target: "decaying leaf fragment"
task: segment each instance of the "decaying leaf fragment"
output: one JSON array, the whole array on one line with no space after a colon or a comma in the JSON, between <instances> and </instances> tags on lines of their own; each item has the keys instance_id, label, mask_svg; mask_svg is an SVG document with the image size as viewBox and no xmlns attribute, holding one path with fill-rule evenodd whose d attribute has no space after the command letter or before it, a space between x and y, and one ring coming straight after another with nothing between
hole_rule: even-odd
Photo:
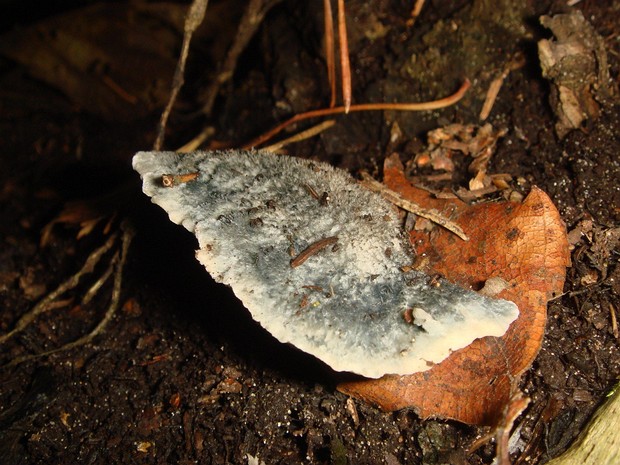
<instances>
[{"instance_id":1,"label":"decaying leaf fragment","mask_svg":"<svg viewBox=\"0 0 620 465\"><path fill-rule=\"evenodd\" d=\"M454 172L454 164L453 159L455 154L460 153L472 159L468 167L468 171L472 176L469 182L470 196L472 191L487 194L497 190L493 185L493 178L487 173L490 160L495 152L498 140L506 134L506 129L494 129L492 125L488 123L480 126L455 123L428 132L428 147L414 158L415 166L422 167L430 164L434 170L443 170L450 173Z\"/></svg>"},{"instance_id":2,"label":"decaying leaf fragment","mask_svg":"<svg viewBox=\"0 0 620 465\"><path fill-rule=\"evenodd\" d=\"M561 139L569 132L582 126L583 122L588 119L593 120L597 119L599 112L599 104L604 103L611 98L614 93L613 83L610 78L604 40L585 19L580 11L575 11L569 14L560 14L552 17L542 16L540 20L542 25L550 29L558 40L554 41L545 39L538 42L538 52L544 77L550 78L553 84L550 102L558 119L556 123L556 132Z\"/></svg>"},{"instance_id":3,"label":"decaying leaf fragment","mask_svg":"<svg viewBox=\"0 0 620 465\"><path fill-rule=\"evenodd\" d=\"M479 294L412 269L402 271L415 259L394 207L379 195L363 188L347 173L323 163L264 152L229 151L177 154L170 152L142 152L135 155L133 165L143 178L143 191L168 213L173 222L181 224L196 235L200 246L197 257L216 281L229 285L257 321L275 337L317 357L338 371L354 372L368 377L378 377L388 373L405 374L424 370L480 337L503 334L519 313L513 302Z\"/></svg>"},{"instance_id":4,"label":"decaying leaf fragment","mask_svg":"<svg viewBox=\"0 0 620 465\"><path fill-rule=\"evenodd\" d=\"M404 176L398 156L386 159L384 181L388 187L425 208L435 208L462 226L470 235L469 242L462 242L450 233L437 228L430 233L411 231L411 239L418 253L428 257L429 272L439 273L451 281L475 289L481 289L489 279L500 278L508 284L498 296L514 301L521 308L519 317L502 337L486 337L476 340L466 348L453 352L450 357L425 372L402 376L389 375L377 380L360 380L341 384L338 389L345 393L372 403L390 411L412 406L422 418L437 417L455 419L466 423L492 425L500 421L505 407L514 396L513 381L530 366L540 348L545 329L547 300L562 291L569 255L565 228L556 209L550 200L541 190L534 188L522 204L507 202L469 206L456 199L433 199L428 192L412 187Z\"/></svg>"}]
</instances>

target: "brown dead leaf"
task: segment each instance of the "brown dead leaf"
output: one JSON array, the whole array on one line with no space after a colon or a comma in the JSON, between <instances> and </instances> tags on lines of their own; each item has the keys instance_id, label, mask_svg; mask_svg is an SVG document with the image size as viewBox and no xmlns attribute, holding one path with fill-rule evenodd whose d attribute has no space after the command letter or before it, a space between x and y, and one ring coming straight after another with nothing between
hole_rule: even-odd
<instances>
[{"instance_id":1,"label":"brown dead leaf","mask_svg":"<svg viewBox=\"0 0 620 465\"><path fill-rule=\"evenodd\" d=\"M128 121L145 116L149 111L162 105L168 93L175 61L174 56L178 40L174 32L163 27L155 31L145 29L140 22L132 21L133 8L116 5L96 4L43 20L27 28L11 31L4 35L0 44L0 53L26 67L30 74L64 93L72 102L88 112L100 115L109 121Z\"/></svg>"},{"instance_id":2,"label":"brown dead leaf","mask_svg":"<svg viewBox=\"0 0 620 465\"><path fill-rule=\"evenodd\" d=\"M63 210L50 222L42 230L40 243L42 247L48 246L51 242L53 229L56 224L78 225L81 228L77 234L78 239L87 236L105 216L95 208L95 202L81 201L77 201L67 202L64 206Z\"/></svg>"},{"instance_id":3,"label":"brown dead leaf","mask_svg":"<svg viewBox=\"0 0 620 465\"><path fill-rule=\"evenodd\" d=\"M467 288L481 289L490 278L502 278L509 285L497 296L516 302L521 314L502 338L488 337L476 340L469 346L453 353L448 359L425 372L402 376L389 375L377 380L360 380L340 384L338 390L391 411L412 406L422 418L437 417L455 419L468 424L493 425L503 422L511 398L518 398L514 392L515 380L530 367L540 348L545 329L547 300L562 291L566 267L569 263L568 244L564 225L554 205L541 190L534 188L522 204L507 202L470 206L458 200L432 198L428 192L412 187L406 179L397 155L385 160L384 181L389 188L425 208L435 208L459 224L471 238L467 243L442 228L434 228L432 232L411 231L411 241L420 256L427 256L430 269Z\"/></svg>"},{"instance_id":4,"label":"brown dead leaf","mask_svg":"<svg viewBox=\"0 0 620 465\"><path fill-rule=\"evenodd\" d=\"M468 170L472 177L469 182L469 190L464 194L475 199L487 194L497 191L500 187L495 183L491 175L487 173L489 163L492 156L495 152L498 140L505 136L508 130L504 129L495 130L489 123L479 126L470 124L466 125L456 123L432 130L427 134L428 144L426 150L415 157L413 163L418 167L423 167L429 165L436 171L441 170L451 173L456 169L453 160L456 154L461 154L472 159L469 163ZM426 176L426 184L432 177ZM510 187L505 182L505 188ZM502 177L506 178L505 173Z\"/></svg>"},{"instance_id":5,"label":"brown dead leaf","mask_svg":"<svg viewBox=\"0 0 620 465\"><path fill-rule=\"evenodd\" d=\"M600 111L599 103L607 104L617 99L617 90L610 76L604 38L600 36L579 10L566 14L559 14L552 17L544 16L540 18L541 24L552 31L556 40L543 39L538 42L538 50L543 76L551 80L552 84L550 98L550 103L557 117L555 128L558 135L561 139L572 130L580 128L586 119L597 120Z\"/></svg>"},{"instance_id":6,"label":"brown dead leaf","mask_svg":"<svg viewBox=\"0 0 620 465\"><path fill-rule=\"evenodd\" d=\"M64 93L71 101L82 109L111 121L133 121L149 114L156 108L163 107L168 98L182 35L184 18L187 8L185 4L170 2L141 2L109 3L100 2L42 20L30 26L6 32L0 41L0 54L25 66L30 74ZM213 47L207 48L210 58L215 62L220 61L231 40L241 9L245 3L241 0L231 0L209 8L210 14L197 35L207 43L214 43Z\"/></svg>"}]
</instances>

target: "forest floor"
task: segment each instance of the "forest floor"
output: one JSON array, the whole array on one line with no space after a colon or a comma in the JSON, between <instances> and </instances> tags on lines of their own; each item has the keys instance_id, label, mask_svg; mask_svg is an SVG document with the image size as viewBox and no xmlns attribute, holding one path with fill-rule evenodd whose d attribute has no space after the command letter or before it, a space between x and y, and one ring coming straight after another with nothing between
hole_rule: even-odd
<instances>
[{"instance_id":1,"label":"forest floor","mask_svg":"<svg viewBox=\"0 0 620 465\"><path fill-rule=\"evenodd\" d=\"M17 9L0 24L0 212L0 334L7 334L19 319L82 267L89 255L128 222L136 232L124 264L119 294L113 290L113 279L100 279L114 263L118 240L93 269L20 332L0 345L0 455L10 464L188 463L491 464L496 451L492 442L469 455L466 450L486 429L445 420L421 421L412 408L387 413L337 392L338 375L314 358L276 341L255 322L229 289L214 282L194 258L196 238L174 224L140 192L140 180L130 167L134 152L152 148L157 122L170 87L182 32L183 4L77 3L71 11ZM513 463L542 463L564 452L620 375L620 350L616 318L620 308L620 120L617 87L620 64L620 6L615 1L543 2L428 1L414 25L407 25L413 2L396 0L346 1L354 103L433 100L453 93L467 77L473 86L456 106L430 112L363 112L335 117L336 125L318 136L287 147L289 154L324 161L355 174L364 169L380 180L384 158L396 152L405 164L426 147L428 131L453 123L484 125L478 117L492 80L504 74L503 84L486 123L505 131L491 159L488 172L509 174L511 189L525 196L533 185L549 194L571 234L572 258L563 293L550 301L544 346L519 386L532 400L515 425ZM246 1L210 2L206 21L191 47L185 85L168 127L166 148L179 147L208 126L214 128L210 146L239 147L295 113L327 106L330 98L322 46L322 10L319 2L288 0L275 2L239 58L232 79L220 87L211 105L208 101L210 84L233 38ZM540 16L580 11L602 41L591 44L597 76L605 54L611 81L591 85L593 112L576 130L558 130L553 81L542 75L536 43L553 34L539 22ZM116 296L120 305L105 328L88 344L15 363L21 357L56 349L89 333L102 319ZM467 163L457 160L450 188L468 187ZM104 284L89 302L82 299L97 280ZM433 173L427 168L411 173L419 177ZM93 227L79 238L80 224ZM485 200L502 198L499 191Z\"/></svg>"}]
</instances>

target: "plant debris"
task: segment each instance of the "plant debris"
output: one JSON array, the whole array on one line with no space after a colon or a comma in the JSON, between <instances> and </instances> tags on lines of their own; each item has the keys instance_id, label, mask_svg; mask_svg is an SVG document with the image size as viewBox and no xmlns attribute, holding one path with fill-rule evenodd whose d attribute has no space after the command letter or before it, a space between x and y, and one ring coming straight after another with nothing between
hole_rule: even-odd
<instances>
[{"instance_id":1,"label":"plant debris","mask_svg":"<svg viewBox=\"0 0 620 465\"><path fill-rule=\"evenodd\" d=\"M600 112L600 104L610 104L612 99L617 97L617 89L609 74L607 54L602 37L597 34L579 10L568 14L559 14L555 16L541 16L540 23L551 30L557 41L543 39L538 42L538 53L543 73L553 84L550 102L558 120L555 126L558 136L563 139L570 130L581 128L586 120L596 120Z\"/></svg>"},{"instance_id":2,"label":"plant debris","mask_svg":"<svg viewBox=\"0 0 620 465\"><path fill-rule=\"evenodd\" d=\"M433 199L428 192L412 187L404 177L402 165L396 155L385 160L384 181L391 189L427 208L432 207L451 214L472 235L468 242L459 241L442 229L436 229L432 233L412 231L410 241L416 244L417 252L429 258L429 270L467 287L480 288L491 278L501 277L508 285L498 295L515 301L522 312L503 337L480 338L465 348L455 352L443 362L432 367L428 372L406 376L389 376L376 380L353 381L341 384L339 390L391 410L413 407L422 418L436 417L456 419L465 423L495 425L502 424L504 410L514 397L515 381L530 366L540 349L545 329L547 300L561 293L569 260L566 232L558 213L548 197L538 189L534 189L521 205L510 202L481 204L469 206L457 200Z\"/></svg>"},{"instance_id":3,"label":"plant debris","mask_svg":"<svg viewBox=\"0 0 620 465\"><path fill-rule=\"evenodd\" d=\"M427 136L427 148L416 155L408 167L408 171L414 166L421 168L428 166L432 167L434 171L444 171L452 175L455 169L454 157L458 154L474 159L469 163L468 170L472 176L469 181L469 190L460 188L456 193L463 201L471 201L485 195L508 187L507 182L511 180L511 176L506 174L488 174L488 167L492 156L496 150L498 140L506 135L507 129L495 130L492 125L488 123L482 126L472 125L466 125L455 123L430 131ZM436 179L438 175L425 176L415 178L416 183L428 184L432 179ZM441 178L442 182L447 179Z\"/></svg>"}]
</instances>

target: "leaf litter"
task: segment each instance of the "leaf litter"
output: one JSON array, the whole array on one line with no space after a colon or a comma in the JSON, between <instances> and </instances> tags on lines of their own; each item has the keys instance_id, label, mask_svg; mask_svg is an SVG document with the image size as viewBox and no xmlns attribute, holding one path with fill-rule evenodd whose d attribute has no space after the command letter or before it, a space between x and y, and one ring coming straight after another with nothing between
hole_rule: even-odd
<instances>
[{"instance_id":1,"label":"leaf litter","mask_svg":"<svg viewBox=\"0 0 620 465\"><path fill-rule=\"evenodd\" d=\"M585 405L582 400L587 398L580 394L580 401L575 393L575 399L579 402L576 407L571 402L571 393L576 381L580 391L591 393L595 398L602 388L597 383L604 383L605 377L614 370L613 362L608 365L599 366L599 373L593 373L592 370L588 371L588 367L579 361L576 371L572 361L578 362L575 356L563 351L566 355L557 357L557 347L566 347L566 344L562 344L556 336L566 330L571 331L570 325L577 327L581 324L582 326L588 322L591 315L596 316L600 299L602 299L602 303L607 304L607 298L606 289L613 289L618 282L617 277L618 266L609 266L610 272L608 279L604 282L595 282L595 287L581 288L573 282L569 288L576 292L571 293L570 299L574 301L575 306L584 312L585 318L581 315L575 316L572 310L572 305L559 305L556 301L552 306L552 318L550 321L550 328L551 336L548 340L546 345L543 349L536 371L530 372L529 379L534 381L543 383L543 388L537 387L538 391L543 400L538 399L533 413L540 412L541 405L544 406L545 398L551 395L560 398L560 406L555 411L556 413L546 413L554 410L549 408L544 412L550 416L545 417L545 427L543 432L539 432L537 437L540 442L540 437L546 437L544 431L549 430L553 434L553 429L562 424L562 418L557 417L557 412L570 412ZM585 198L591 197L594 202L598 199L600 192L604 192L604 184L599 191L597 185L608 177L607 171L602 172L602 177L595 176L588 172L587 167L584 163L588 163L595 162L592 154L587 151L588 147L597 146L594 142L596 137L603 137L599 140L604 140L611 142L611 146L614 146L613 141L618 139L609 139L609 133L605 131L603 126L596 125L592 128L595 132L590 136L586 135L574 134L568 136L569 143L561 147L550 139L545 129L545 124L540 124L543 119L544 111L540 110L536 104L530 105L529 101L525 101L525 105L516 105L513 117L513 123L517 125L514 129L518 132L524 129L524 133L528 140L541 152L534 157L537 163L541 160L546 160L543 169L543 175L539 172L538 168L534 170L534 176L539 182L543 183L548 191L552 193L554 197L559 203L561 210L571 225L579 219L577 212L587 210L586 206L580 200L582 191ZM545 365L549 360L553 360L554 366L562 366L566 367L566 371L572 371L564 387L561 383L551 384L548 377L541 381L537 374L540 369L545 369ZM572 173L576 175L577 205L577 210L571 201L569 196L565 195L556 187L561 184L564 170L573 169ZM597 207L594 211L597 223L601 221L613 224L614 201L613 196L607 198L604 204L610 207ZM372 411L360 406L360 410L363 418L362 422L366 428L367 433L374 423L373 420L377 420ZM319 428L318 423L314 423L314 434L311 426L310 426L307 444L310 449L319 448L322 446L321 442L310 438L316 437L317 432L324 431ZM611 169L612 165L607 161L607 145L600 145L598 152L597 165ZM523 173L528 173L526 157L519 157L520 163L526 163L518 168L513 170L504 170L508 172ZM530 113L531 121L523 120L522 118L519 123L521 106L529 107ZM534 440L534 452L531 456L535 460L543 449L547 450L542 444L538 443L538 447ZM420 443L412 442L408 434L402 437L406 443L411 446L410 450L416 450ZM542 94L531 87L527 90L522 86L521 88L527 96L535 95L540 97ZM578 245L578 249L584 251L588 251L588 243L586 238L582 238ZM572 152L568 157L558 155L562 150L562 148L572 147ZM605 331L603 326L603 332L595 333L590 340L598 342L604 342L600 336ZM550 447L547 452L553 454L553 444L556 439L552 436L548 436L550 441ZM407 414L400 414L395 418L406 423ZM358 442L353 439L346 443L348 447L355 447ZM347 428L341 424L341 431L336 431L330 430L332 434L340 434ZM597 26L600 31L607 19L599 20ZM389 428L389 420L384 423L384 431L394 432ZM597 352L595 348L591 348L593 354L601 356L605 359L603 352ZM272 444L277 444L277 436L272 435L269 438ZM583 333L571 333L577 342ZM613 117L610 122L608 117L603 121L607 124L611 123L609 127L613 129ZM410 426L401 426L402 431L412 432ZM615 298L613 294L609 294L609 304L611 305ZM269 421L261 424L267 432L269 426ZM553 373L557 374L562 372L547 369L546 374ZM402 450L396 454L401 458L404 458L405 453ZM434 444L427 449L429 454L433 453ZM612 249L608 249L612 257L616 252ZM288 396L287 399L293 404L292 400L294 396ZM597 186L596 191L585 188ZM558 178L558 183L549 181L549 179L555 179ZM549 352L555 346L556 354ZM558 314L559 307L563 310L562 314ZM517 95L515 95L515 102L521 97ZM538 108L538 111L531 112L532 108ZM601 327L599 322L596 322L596 328ZM583 384L586 377L588 380L588 384ZM538 138L532 136L538 131ZM501 111L501 94L500 97L500 106L498 111ZM608 308L605 304L604 309L608 313ZM374 431L378 437L380 431ZM253 455L256 455L253 451L257 449L251 449ZM613 56L610 56L610 61L613 61ZM314 453L308 454L314 458ZM561 299L566 302L568 298ZM534 98L535 101L543 100ZM449 429L449 424L444 426ZM613 280L615 274L617 280ZM516 139L512 138L513 144ZM581 147L577 146L580 141ZM601 292L595 290L600 288ZM384 447L379 445L377 443L377 447ZM553 157L549 152L553 152ZM310 425L310 421L305 424ZM201 431L196 431L197 435ZM31 441L30 446L34 444ZM224 431L225 427L220 430ZM612 42L608 41L608 45ZM576 141L577 145L573 145ZM555 147L555 151L551 148ZM264 452L261 456L265 456ZM590 196L593 194L594 198Z\"/></svg>"},{"instance_id":2,"label":"leaf litter","mask_svg":"<svg viewBox=\"0 0 620 465\"><path fill-rule=\"evenodd\" d=\"M424 207L437 209L448 215L472 235L469 242L456 241L453 235L439 228L429 232L411 230L410 239L418 254L427 258L428 271L437 273L465 287L481 289L489 278L501 278L509 284L498 295L517 303L520 309L519 316L502 338L480 338L466 348L455 352L446 360L424 373L407 376L388 376L375 381L363 380L344 383L338 387L341 391L376 404L387 410L395 410L413 406L422 418L450 418L472 424L499 425L505 407L509 402L521 374L530 367L540 348L544 334L547 301L562 292L566 269L569 264L568 245L565 228L557 210L543 192L535 187L522 204L511 202L489 203L470 206L458 200L433 198L427 191L413 187L405 178L398 156L394 155L385 160L384 181L387 186Z\"/></svg>"}]
</instances>

